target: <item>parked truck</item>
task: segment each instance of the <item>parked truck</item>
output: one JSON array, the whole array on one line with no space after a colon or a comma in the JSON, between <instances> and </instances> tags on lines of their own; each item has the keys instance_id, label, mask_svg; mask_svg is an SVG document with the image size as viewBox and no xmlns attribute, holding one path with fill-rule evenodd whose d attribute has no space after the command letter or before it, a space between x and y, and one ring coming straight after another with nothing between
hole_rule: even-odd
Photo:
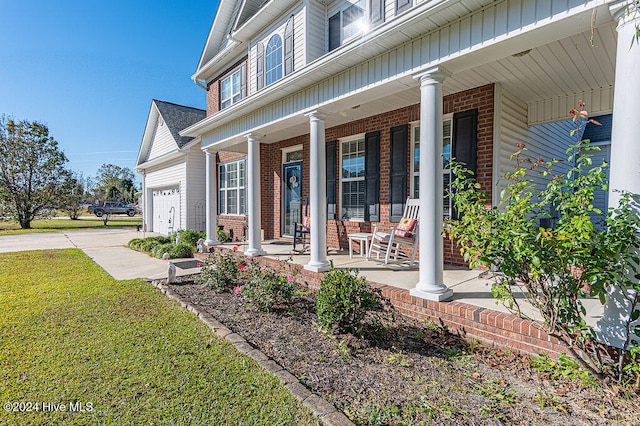
<instances>
[{"instance_id":1,"label":"parked truck","mask_svg":"<svg viewBox=\"0 0 640 426\"><path fill-rule=\"evenodd\" d=\"M117 202L105 202L104 205L92 205L88 207L88 211L90 214L94 214L98 217L101 217L105 214L125 214L132 218L136 212L136 207Z\"/></svg>"}]
</instances>

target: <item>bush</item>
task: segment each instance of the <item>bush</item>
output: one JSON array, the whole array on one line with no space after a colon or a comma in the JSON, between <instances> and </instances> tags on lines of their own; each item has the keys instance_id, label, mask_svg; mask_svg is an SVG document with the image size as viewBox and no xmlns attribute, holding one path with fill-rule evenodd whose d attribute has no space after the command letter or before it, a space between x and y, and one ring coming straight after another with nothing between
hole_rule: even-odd
<instances>
[{"instance_id":1,"label":"bush","mask_svg":"<svg viewBox=\"0 0 640 426\"><path fill-rule=\"evenodd\" d=\"M146 252L151 252L153 248L159 244L156 240L150 239L146 239L140 244L139 249Z\"/></svg>"},{"instance_id":2,"label":"bush","mask_svg":"<svg viewBox=\"0 0 640 426\"><path fill-rule=\"evenodd\" d=\"M128 242L128 247L129 247L136 250L140 250L140 247L142 243L144 243L145 240L138 238L134 238Z\"/></svg>"},{"instance_id":3,"label":"bush","mask_svg":"<svg viewBox=\"0 0 640 426\"><path fill-rule=\"evenodd\" d=\"M189 229L185 230L177 231L176 235L180 234L180 242L183 244L187 244L193 247L197 247L197 241L201 238L206 238L206 233L202 232L199 232Z\"/></svg>"},{"instance_id":4,"label":"bush","mask_svg":"<svg viewBox=\"0 0 640 426\"><path fill-rule=\"evenodd\" d=\"M152 256L160 259L163 257L164 253L170 253L174 246L173 244L169 243L165 244L157 244L151 251Z\"/></svg>"},{"instance_id":5,"label":"bush","mask_svg":"<svg viewBox=\"0 0 640 426\"><path fill-rule=\"evenodd\" d=\"M246 260L237 256L232 251L228 251L224 254L217 252L210 255L204 262L201 267L201 274L199 282L207 285L219 291L233 291L237 286L241 270L247 267Z\"/></svg>"},{"instance_id":6,"label":"bush","mask_svg":"<svg viewBox=\"0 0 640 426\"><path fill-rule=\"evenodd\" d=\"M350 269L340 270L331 269L322 279L319 292L316 301L316 311L320 325L325 328L341 332L352 331L358 333L366 315L370 311L381 307L379 296L367 285L366 278L358 276L357 270Z\"/></svg>"},{"instance_id":7,"label":"bush","mask_svg":"<svg viewBox=\"0 0 640 426\"><path fill-rule=\"evenodd\" d=\"M218 229L216 233L216 238L222 243L229 241L229 236L224 230L220 229Z\"/></svg>"},{"instance_id":8,"label":"bush","mask_svg":"<svg viewBox=\"0 0 640 426\"><path fill-rule=\"evenodd\" d=\"M277 306L289 306L296 288L295 277L285 272L283 267L274 270L266 266L261 266L257 262L251 261L245 270L243 276L247 283L241 287L242 294L263 312L270 312Z\"/></svg>"},{"instance_id":9,"label":"bush","mask_svg":"<svg viewBox=\"0 0 640 426\"><path fill-rule=\"evenodd\" d=\"M187 258L192 256L194 249L191 245L183 242L183 243L173 246L169 252L170 258Z\"/></svg>"}]
</instances>

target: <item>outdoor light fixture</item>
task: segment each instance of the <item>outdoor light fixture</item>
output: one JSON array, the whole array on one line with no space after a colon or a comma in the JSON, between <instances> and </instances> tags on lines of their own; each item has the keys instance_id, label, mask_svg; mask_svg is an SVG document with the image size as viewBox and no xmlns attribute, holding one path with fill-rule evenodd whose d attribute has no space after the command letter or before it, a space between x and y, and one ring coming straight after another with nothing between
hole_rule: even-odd
<instances>
[{"instance_id":1,"label":"outdoor light fixture","mask_svg":"<svg viewBox=\"0 0 640 426\"><path fill-rule=\"evenodd\" d=\"M531 51L531 49L528 49L514 54L511 56L516 57L522 57L528 55Z\"/></svg>"}]
</instances>

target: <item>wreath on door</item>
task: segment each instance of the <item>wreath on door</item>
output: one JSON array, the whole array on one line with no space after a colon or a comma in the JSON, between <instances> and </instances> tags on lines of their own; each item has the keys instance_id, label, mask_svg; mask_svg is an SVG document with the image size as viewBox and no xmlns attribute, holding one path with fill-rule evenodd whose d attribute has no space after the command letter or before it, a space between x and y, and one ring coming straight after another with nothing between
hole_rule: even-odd
<instances>
[{"instance_id":1,"label":"wreath on door","mask_svg":"<svg viewBox=\"0 0 640 426\"><path fill-rule=\"evenodd\" d=\"M298 181L298 177L294 175L292 175L288 180L288 187L291 189L298 187L299 183Z\"/></svg>"}]
</instances>

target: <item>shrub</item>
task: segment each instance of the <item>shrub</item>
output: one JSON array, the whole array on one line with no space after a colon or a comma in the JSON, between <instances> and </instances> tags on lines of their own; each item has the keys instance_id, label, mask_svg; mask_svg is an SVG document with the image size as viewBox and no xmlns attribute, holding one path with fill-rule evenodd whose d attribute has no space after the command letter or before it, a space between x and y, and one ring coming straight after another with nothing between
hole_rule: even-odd
<instances>
[{"instance_id":1,"label":"shrub","mask_svg":"<svg viewBox=\"0 0 640 426\"><path fill-rule=\"evenodd\" d=\"M270 312L277 306L289 306L296 288L295 277L291 274L287 273L282 266L276 270L263 266L254 261L250 261L247 267L242 275L246 282L242 288L242 294L263 312Z\"/></svg>"},{"instance_id":2,"label":"shrub","mask_svg":"<svg viewBox=\"0 0 640 426\"><path fill-rule=\"evenodd\" d=\"M173 246L169 252L170 258L184 258L191 257L193 253L194 249L191 245L183 242L183 243Z\"/></svg>"},{"instance_id":3,"label":"shrub","mask_svg":"<svg viewBox=\"0 0 640 426\"><path fill-rule=\"evenodd\" d=\"M339 332L351 331L357 333L360 329L367 312L381 307L379 296L367 285L366 278L358 276L357 270L350 269L340 270L331 269L322 279L319 292L316 301L316 311L320 325L325 328L335 330Z\"/></svg>"},{"instance_id":4,"label":"shrub","mask_svg":"<svg viewBox=\"0 0 640 426\"><path fill-rule=\"evenodd\" d=\"M229 241L229 236L224 230L220 229L218 229L216 233L216 238L222 243Z\"/></svg>"},{"instance_id":5,"label":"shrub","mask_svg":"<svg viewBox=\"0 0 640 426\"><path fill-rule=\"evenodd\" d=\"M146 239L139 245L140 250L147 252L151 252L153 248L159 244L159 242L153 239Z\"/></svg>"},{"instance_id":6,"label":"shrub","mask_svg":"<svg viewBox=\"0 0 640 426\"><path fill-rule=\"evenodd\" d=\"M128 242L128 247L129 247L136 250L140 250L140 247L143 242L144 244L144 240L139 238L134 238Z\"/></svg>"},{"instance_id":7,"label":"shrub","mask_svg":"<svg viewBox=\"0 0 640 426\"><path fill-rule=\"evenodd\" d=\"M151 252L152 256L160 259L163 257L164 253L170 253L174 246L173 244L169 243L165 244L158 244L154 247L153 248Z\"/></svg>"},{"instance_id":8,"label":"shrub","mask_svg":"<svg viewBox=\"0 0 640 426\"><path fill-rule=\"evenodd\" d=\"M193 247L197 247L197 241L201 238L206 238L206 234L203 232L198 232L190 229L178 231L175 235L180 235L180 242L183 244L187 244Z\"/></svg>"},{"instance_id":9,"label":"shrub","mask_svg":"<svg viewBox=\"0 0 640 426\"><path fill-rule=\"evenodd\" d=\"M236 288L241 271L248 266L246 260L236 256L233 251L228 251L223 254L218 252L212 253L204 262L201 267L201 274L199 282L207 285L219 291L231 291Z\"/></svg>"}]
</instances>

